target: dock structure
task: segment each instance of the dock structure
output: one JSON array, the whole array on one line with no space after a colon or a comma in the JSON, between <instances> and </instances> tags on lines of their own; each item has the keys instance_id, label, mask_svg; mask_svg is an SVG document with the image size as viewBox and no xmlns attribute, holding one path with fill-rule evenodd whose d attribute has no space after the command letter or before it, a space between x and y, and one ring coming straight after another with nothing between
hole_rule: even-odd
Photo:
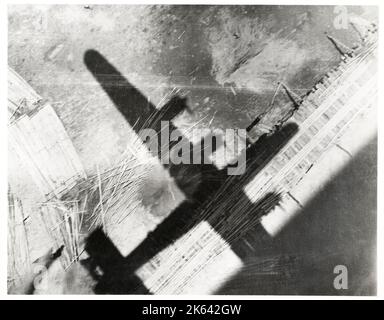
<instances>
[{"instance_id":1,"label":"dock structure","mask_svg":"<svg viewBox=\"0 0 384 320\"><path fill-rule=\"evenodd\" d=\"M345 56L340 65L324 77L322 81L316 85L313 91L309 93L288 123L296 123L298 131L287 144L258 175L256 179L246 187L245 191L251 199L256 199L266 192L270 192L277 189L288 195L286 202L298 202L292 194L293 190L300 189L300 182L314 165L318 163L320 159L334 153L334 145L342 152L350 157L354 152L342 147L343 136L354 133L347 131L351 123L360 116L365 113L374 111L377 97L377 59L376 55L377 43L374 37L370 37L363 46L355 50L352 56ZM274 225L267 217L261 222L272 235L276 234L283 226ZM370 127L376 127L373 122ZM357 136L355 140L360 140ZM304 206L299 202L299 206Z\"/></svg>"},{"instance_id":2,"label":"dock structure","mask_svg":"<svg viewBox=\"0 0 384 320\"><path fill-rule=\"evenodd\" d=\"M80 160L66 131L62 123L54 110L49 103L44 102L41 96L38 95L28 83L24 80L12 69L8 68L8 87L9 92L8 97L9 125L8 124L9 136L9 149L10 159L26 169L28 173L32 178L33 182L43 195L47 199L54 197L59 198L75 185L79 179L85 179L86 175Z\"/></svg>"},{"instance_id":3,"label":"dock structure","mask_svg":"<svg viewBox=\"0 0 384 320\"><path fill-rule=\"evenodd\" d=\"M14 261L10 272L11 284L18 283L25 270L31 269L31 263L52 248L56 249L66 242L60 227L66 227L66 224L61 223L65 215L66 222L73 220L78 221L74 214L68 219L69 207L77 203L76 201L68 202L69 205L60 207L55 203L48 208L49 201L58 201L63 197L80 181L86 179L86 174L79 157L61 121L50 104L43 99L23 78L12 69L8 67L8 124L9 144L8 148L9 170L8 180L9 186L9 219L8 229L9 245L13 247L10 251L10 260ZM21 263L16 259L25 256L28 252L28 258ZM67 245L66 250L72 249Z\"/></svg>"}]
</instances>

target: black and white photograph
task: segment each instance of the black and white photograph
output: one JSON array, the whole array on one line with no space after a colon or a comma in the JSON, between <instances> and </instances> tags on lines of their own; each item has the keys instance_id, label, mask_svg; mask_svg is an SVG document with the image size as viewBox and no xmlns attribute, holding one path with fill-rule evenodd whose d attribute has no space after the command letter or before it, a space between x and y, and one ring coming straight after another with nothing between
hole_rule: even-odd
<instances>
[{"instance_id":1,"label":"black and white photograph","mask_svg":"<svg viewBox=\"0 0 384 320\"><path fill-rule=\"evenodd\" d=\"M378 244L378 85L379 7L374 5L331 5L230 4L7 4L7 55L6 80L7 108L5 112L7 173L3 222L6 234L6 288L8 296L25 295L95 295L192 296L376 296L378 292L377 248Z\"/></svg>"}]
</instances>

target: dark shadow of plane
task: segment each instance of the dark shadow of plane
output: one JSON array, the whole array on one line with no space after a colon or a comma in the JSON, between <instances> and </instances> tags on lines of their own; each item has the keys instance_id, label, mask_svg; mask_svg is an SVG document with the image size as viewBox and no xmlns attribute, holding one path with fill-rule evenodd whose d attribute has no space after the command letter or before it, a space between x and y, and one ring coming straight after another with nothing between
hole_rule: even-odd
<instances>
[{"instance_id":1,"label":"dark shadow of plane","mask_svg":"<svg viewBox=\"0 0 384 320\"><path fill-rule=\"evenodd\" d=\"M170 164L165 166L180 189L190 201L184 201L167 217L157 227L154 231L149 233L145 240L126 257L122 257L117 249L100 229L94 230L87 240L86 249L94 266L101 268L103 275L99 280L96 290L97 293L132 294L149 293L134 272L161 251L173 243L201 221L206 220L223 239L231 245L242 235L230 233L224 223L232 213L232 206L224 207L220 215L216 214L206 215L203 210L208 201L213 208L223 202L229 193L246 209L240 221L257 221L264 214L268 213L280 200L280 194L268 194L256 203L252 203L242 189L257 173L286 143L297 131L297 126L290 123L271 136L264 136L246 150L246 170L244 174L239 176L228 176L226 172L227 168L219 170L212 164L206 164L205 158L209 156L204 149L204 142L199 145L203 159L201 164L176 165ZM87 67L131 126L137 131L144 128L152 128L159 134L161 130L160 121L169 121L170 131L177 130L170 121L178 114L187 108L185 99L174 97L159 111L101 55L96 51L90 50L85 53L84 61ZM196 188L188 188L188 179L198 175L201 181ZM187 139L183 137L190 145L191 156L193 153L193 146ZM160 159L162 154L156 154ZM218 144L212 148L213 152Z\"/></svg>"}]
</instances>

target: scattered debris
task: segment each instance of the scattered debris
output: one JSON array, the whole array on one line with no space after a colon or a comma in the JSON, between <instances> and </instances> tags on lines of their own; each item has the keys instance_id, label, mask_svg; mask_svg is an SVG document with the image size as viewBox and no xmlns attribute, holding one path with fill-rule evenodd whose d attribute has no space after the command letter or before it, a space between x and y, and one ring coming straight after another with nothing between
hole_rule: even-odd
<instances>
[{"instance_id":1,"label":"scattered debris","mask_svg":"<svg viewBox=\"0 0 384 320\"><path fill-rule=\"evenodd\" d=\"M59 44L51 48L45 55L46 59L50 61L56 60L55 59L60 53L64 48L64 44L62 43Z\"/></svg>"},{"instance_id":2,"label":"scattered debris","mask_svg":"<svg viewBox=\"0 0 384 320\"><path fill-rule=\"evenodd\" d=\"M37 108L38 108L42 100L42 97L36 93L30 85L19 75L15 72L12 68L8 67L8 104L9 122L11 123L19 117L24 114L31 112Z\"/></svg>"}]
</instances>

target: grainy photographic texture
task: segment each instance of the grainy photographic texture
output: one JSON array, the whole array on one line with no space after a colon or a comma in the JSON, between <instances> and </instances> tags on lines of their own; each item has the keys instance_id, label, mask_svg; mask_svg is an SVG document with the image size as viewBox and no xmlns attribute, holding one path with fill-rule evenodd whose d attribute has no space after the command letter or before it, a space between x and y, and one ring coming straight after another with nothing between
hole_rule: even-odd
<instances>
[{"instance_id":1,"label":"grainy photographic texture","mask_svg":"<svg viewBox=\"0 0 384 320\"><path fill-rule=\"evenodd\" d=\"M127 294L376 295L376 124L378 16L376 7L338 6L196 6L164 5L140 6L118 5L13 5L8 7L8 129L9 135L8 290L10 294Z\"/></svg>"}]
</instances>

